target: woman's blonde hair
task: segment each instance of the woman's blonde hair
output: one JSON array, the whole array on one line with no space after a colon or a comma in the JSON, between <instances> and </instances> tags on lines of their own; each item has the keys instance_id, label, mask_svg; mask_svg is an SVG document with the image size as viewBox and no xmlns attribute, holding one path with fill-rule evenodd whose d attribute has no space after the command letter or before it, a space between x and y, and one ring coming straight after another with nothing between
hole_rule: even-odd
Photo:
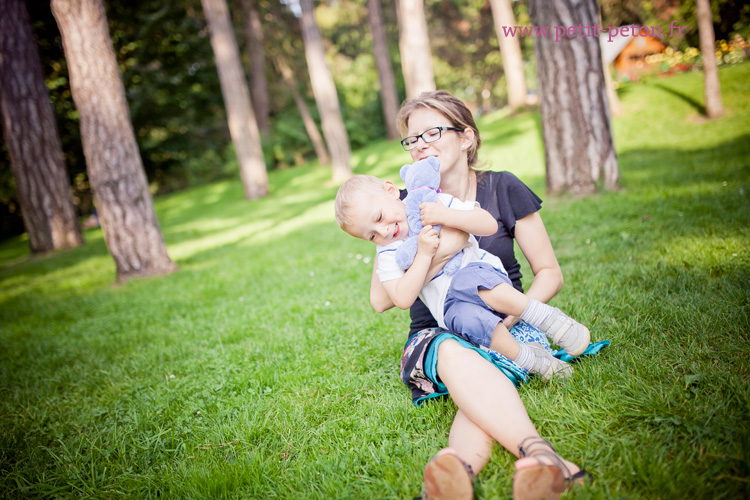
<instances>
[{"instance_id":1,"label":"woman's blonde hair","mask_svg":"<svg viewBox=\"0 0 750 500\"><path fill-rule=\"evenodd\" d=\"M476 167L478 160L478 150L481 145L481 139L475 122L472 113L462 101L446 91L435 91L431 92L425 92L414 98L404 101L397 115L397 126L403 137L408 133L408 122L411 115L418 109L432 109L441 113L450 121L451 125L462 130L470 127L474 132L474 141L467 151L469 168Z\"/></svg>"}]
</instances>

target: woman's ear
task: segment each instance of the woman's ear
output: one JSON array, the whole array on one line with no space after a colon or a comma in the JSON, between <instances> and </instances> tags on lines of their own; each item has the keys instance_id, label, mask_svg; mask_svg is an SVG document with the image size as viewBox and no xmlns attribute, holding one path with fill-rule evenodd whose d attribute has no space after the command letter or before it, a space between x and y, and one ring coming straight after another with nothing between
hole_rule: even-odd
<instances>
[{"instance_id":1,"label":"woman's ear","mask_svg":"<svg viewBox=\"0 0 750 500\"><path fill-rule=\"evenodd\" d=\"M461 136L462 140L461 145L461 150L464 151L469 149L473 145L475 136L473 128L468 127L464 129L464 130Z\"/></svg>"}]
</instances>

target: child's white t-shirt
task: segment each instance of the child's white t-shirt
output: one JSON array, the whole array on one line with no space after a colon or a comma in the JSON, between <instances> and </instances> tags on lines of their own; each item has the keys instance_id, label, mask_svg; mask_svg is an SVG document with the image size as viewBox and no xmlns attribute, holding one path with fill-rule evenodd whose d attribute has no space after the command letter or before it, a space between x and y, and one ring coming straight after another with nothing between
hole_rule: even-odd
<instances>
[{"instance_id":1,"label":"child's white t-shirt","mask_svg":"<svg viewBox=\"0 0 750 500\"><path fill-rule=\"evenodd\" d=\"M441 272L421 289L419 297L429 309L439 326L446 328L443 318L444 307L446 296L451 284L452 277ZM403 243L403 239L386 245L377 245L377 251L378 266L376 272L381 282L389 281L400 278L406 273L398 265L395 258L396 250ZM470 246L462 250L463 254L461 268L465 267L468 263L481 261L489 264L501 271L505 272L503 264L498 257L479 248L478 242L474 236L470 234L469 239ZM472 210L479 205L475 202L462 201L450 195L443 193L438 193L438 200L451 209L464 210Z\"/></svg>"}]
</instances>

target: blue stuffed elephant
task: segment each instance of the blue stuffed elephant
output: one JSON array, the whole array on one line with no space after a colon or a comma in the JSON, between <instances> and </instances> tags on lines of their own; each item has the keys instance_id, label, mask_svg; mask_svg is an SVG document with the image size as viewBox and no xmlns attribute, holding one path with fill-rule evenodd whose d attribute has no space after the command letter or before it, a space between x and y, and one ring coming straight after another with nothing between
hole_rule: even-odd
<instances>
[{"instance_id":1,"label":"blue stuffed elephant","mask_svg":"<svg viewBox=\"0 0 750 500\"><path fill-rule=\"evenodd\" d=\"M425 202L437 202L440 182L439 161L436 157L429 157L411 164L404 165L400 171L400 176L405 183L408 194L403 200L406 206L407 221L409 228L408 236L396 252L396 261L401 269L406 270L411 266L416 255L418 246L418 236L423 227L421 219L420 205ZM463 253L459 252L443 267L443 272L449 275L455 274L460 268ZM434 226L439 232L441 226Z\"/></svg>"}]
</instances>

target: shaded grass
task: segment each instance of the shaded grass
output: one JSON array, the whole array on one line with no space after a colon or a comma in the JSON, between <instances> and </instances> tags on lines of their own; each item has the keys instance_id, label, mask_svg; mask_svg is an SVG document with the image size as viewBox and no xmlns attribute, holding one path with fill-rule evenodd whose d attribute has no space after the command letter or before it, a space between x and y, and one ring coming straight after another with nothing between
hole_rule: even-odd
<instances>
[{"instance_id":1,"label":"shaded grass","mask_svg":"<svg viewBox=\"0 0 750 500\"><path fill-rule=\"evenodd\" d=\"M374 314L367 301L371 246L341 234L332 219L333 186L328 169L308 166L271 173L272 194L264 200L244 202L239 182L219 182L155 200L170 255L181 265L179 274L113 286L114 269L99 230L86 231L87 246L46 258L27 258L27 244L21 238L0 244L0 491L8 498L409 498L419 492L423 464L446 442L455 406L448 400L434 401L417 410L398 378L398 362L408 326L407 313ZM749 329L750 277L750 155L749 64L721 69L727 116L716 122L701 122L690 100L703 101L699 73L630 87L622 99L626 112L614 124L624 189L585 198L546 198L542 213L566 277L566 286L554 302L589 324L596 339L609 338L614 344L596 358L577 364L575 377L566 385L532 381L520 390L532 418L562 453L586 466L596 477L594 484L569 496L579 498L742 498L748 496ZM499 113L482 117L483 157L497 169L510 169L540 194L544 192L543 157L536 112L508 119ZM382 142L354 153L355 170L396 179L399 166L409 160L395 142ZM478 498L509 498L513 457L499 448L477 482Z\"/></svg>"}]
</instances>

